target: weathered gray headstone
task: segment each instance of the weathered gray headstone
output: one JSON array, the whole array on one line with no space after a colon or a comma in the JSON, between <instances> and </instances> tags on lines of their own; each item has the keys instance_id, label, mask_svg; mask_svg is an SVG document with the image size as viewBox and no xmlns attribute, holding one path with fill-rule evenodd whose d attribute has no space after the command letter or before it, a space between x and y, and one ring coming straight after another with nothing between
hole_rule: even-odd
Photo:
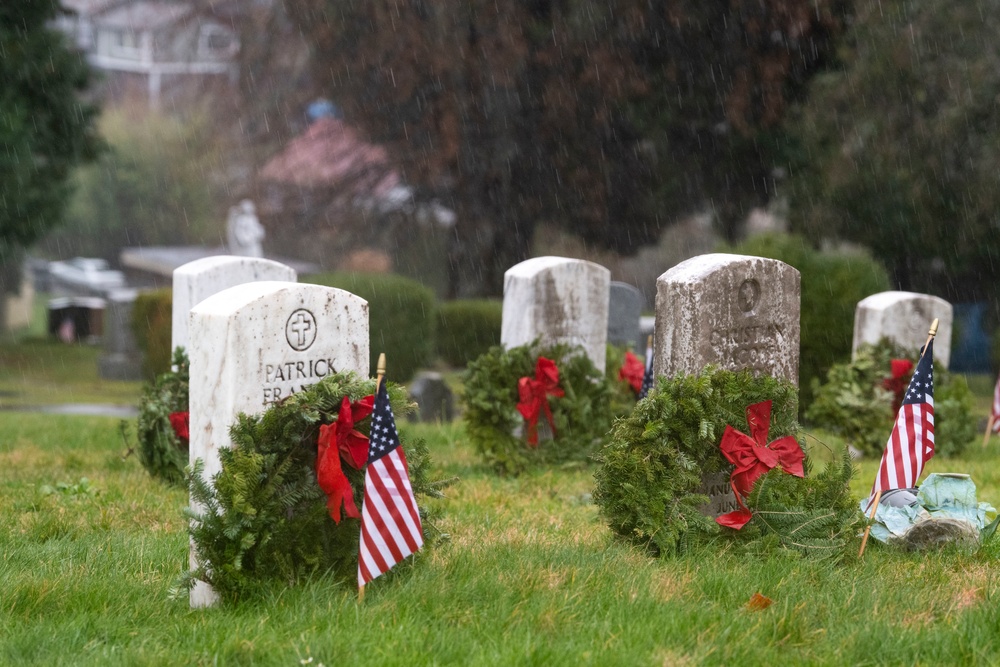
<instances>
[{"instance_id":1,"label":"weathered gray headstone","mask_svg":"<svg viewBox=\"0 0 1000 667\"><path fill-rule=\"evenodd\" d=\"M654 333L654 372L656 376L699 373L709 363L727 370L751 369L756 373L782 378L798 384L800 330L800 277L797 270L778 260L728 254L710 254L692 258L679 264L660 276L657 281L656 318ZM709 496L709 502L701 510L714 517L738 508L730 485L728 471L704 477L700 491Z\"/></svg>"},{"instance_id":2,"label":"weathered gray headstone","mask_svg":"<svg viewBox=\"0 0 1000 667\"><path fill-rule=\"evenodd\" d=\"M454 398L453 393L440 373L428 371L420 371L410 384L408 389L411 399L418 404L418 413L412 417L422 422L451 421L454 417Z\"/></svg>"},{"instance_id":3,"label":"weathered gray headstone","mask_svg":"<svg viewBox=\"0 0 1000 667\"><path fill-rule=\"evenodd\" d=\"M508 348L529 344L538 338L544 346L559 343L581 346L599 371L605 371L610 273L605 267L583 260L548 256L526 260L507 270L505 277L501 335L501 344Z\"/></svg>"},{"instance_id":4,"label":"weathered gray headstone","mask_svg":"<svg viewBox=\"0 0 1000 667\"><path fill-rule=\"evenodd\" d=\"M635 346L640 337L640 319L645 302L642 292L634 286L625 282L611 281L610 289L607 342L614 345L625 346L630 345ZM634 347L638 350L645 348Z\"/></svg>"},{"instance_id":5,"label":"weathered gray headstone","mask_svg":"<svg viewBox=\"0 0 1000 667\"><path fill-rule=\"evenodd\" d=\"M242 284L222 291L204 300L190 310L190 430L189 461L203 460L206 481L220 470L219 449L231 446L229 430L238 413L256 414L278 401L336 372L354 371L365 378L369 373L369 333L368 304L364 299L342 290L323 286L285 282L267 281ZM190 604L194 607L208 606L216 600L215 592L202 581L191 590Z\"/></svg>"},{"instance_id":6,"label":"weathered gray headstone","mask_svg":"<svg viewBox=\"0 0 1000 667\"><path fill-rule=\"evenodd\" d=\"M137 294L137 290L123 289L109 293L106 301L104 333L103 341L104 353L98 360L99 377L112 380L142 380L142 356L139 350L132 330L131 319L132 310Z\"/></svg>"},{"instance_id":7,"label":"weathered gray headstone","mask_svg":"<svg viewBox=\"0 0 1000 667\"><path fill-rule=\"evenodd\" d=\"M196 305L213 294L233 286L256 281L282 281L295 282L298 278L295 270L281 263L261 258L226 255L220 255L194 260L179 267L173 271L172 318L172 349L188 346L188 312Z\"/></svg>"},{"instance_id":8,"label":"weathered gray headstone","mask_svg":"<svg viewBox=\"0 0 1000 667\"><path fill-rule=\"evenodd\" d=\"M886 338L915 353L926 341L930 325L935 318L940 320L934 346L934 359L947 368L950 360L953 314L952 305L943 299L930 295L901 291L888 291L869 296L858 303L855 314L852 354L863 344L877 344L882 338Z\"/></svg>"},{"instance_id":9,"label":"weathered gray headstone","mask_svg":"<svg viewBox=\"0 0 1000 667\"><path fill-rule=\"evenodd\" d=\"M777 260L756 257L717 253L695 257L681 263L661 275L657 281L656 312L654 347L654 373L658 376L699 373L709 363L729 371L746 369L798 383L800 328L800 278L797 269Z\"/></svg>"}]
</instances>

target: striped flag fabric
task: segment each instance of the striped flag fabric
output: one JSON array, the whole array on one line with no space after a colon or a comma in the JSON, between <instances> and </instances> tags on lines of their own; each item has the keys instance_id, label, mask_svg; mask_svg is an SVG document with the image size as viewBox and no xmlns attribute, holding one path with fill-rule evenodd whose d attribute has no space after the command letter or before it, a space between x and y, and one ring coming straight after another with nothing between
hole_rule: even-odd
<instances>
[{"instance_id":1,"label":"striped flag fabric","mask_svg":"<svg viewBox=\"0 0 1000 667\"><path fill-rule=\"evenodd\" d=\"M991 412L991 418L994 432L1000 432L1000 376L995 387Z\"/></svg>"},{"instance_id":2,"label":"striped flag fabric","mask_svg":"<svg viewBox=\"0 0 1000 667\"><path fill-rule=\"evenodd\" d=\"M651 344L647 344L645 362L645 366L644 375L640 391L637 397L640 400L646 397L648 393L652 388L654 383L653 368L653 349Z\"/></svg>"},{"instance_id":3,"label":"striped flag fabric","mask_svg":"<svg viewBox=\"0 0 1000 667\"><path fill-rule=\"evenodd\" d=\"M421 548L423 541L421 521L409 477L407 462L401 446L385 383L381 381L373 408L369 444L369 456L365 479L358 567L358 583L360 587L391 569L394 565Z\"/></svg>"},{"instance_id":4,"label":"striped flag fabric","mask_svg":"<svg viewBox=\"0 0 1000 667\"><path fill-rule=\"evenodd\" d=\"M933 344L932 338L917 365L897 414L896 421L886 445L872 492L873 497L877 491L915 487L924 465L934 454Z\"/></svg>"}]
</instances>

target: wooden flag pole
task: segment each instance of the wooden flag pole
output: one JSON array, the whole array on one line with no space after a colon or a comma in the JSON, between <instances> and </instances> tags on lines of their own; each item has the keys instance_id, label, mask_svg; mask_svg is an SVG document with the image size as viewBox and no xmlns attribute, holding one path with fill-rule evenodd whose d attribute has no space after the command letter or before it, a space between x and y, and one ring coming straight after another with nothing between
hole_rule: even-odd
<instances>
[{"instance_id":1,"label":"wooden flag pole","mask_svg":"<svg viewBox=\"0 0 1000 667\"><path fill-rule=\"evenodd\" d=\"M386 371L386 358L385 353L380 353L377 363L377 367L376 386L375 391L376 397L383 381ZM364 584L359 584L358 593L358 602L359 604L363 603L365 592L365 588Z\"/></svg>"},{"instance_id":2,"label":"wooden flag pole","mask_svg":"<svg viewBox=\"0 0 1000 667\"><path fill-rule=\"evenodd\" d=\"M864 532L861 545L859 551L859 558L861 558L864 552L877 509L882 493L880 488L876 493L871 504L871 511L869 517L869 522Z\"/></svg>"},{"instance_id":3,"label":"wooden flag pole","mask_svg":"<svg viewBox=\"0 0 1000 667\"><path fill-rule=\"evenodd\" d=\"M859 559L863 555L878 506L883 491L880 488L876 493L871 504L871 511L869 517L869 522L864 532L861 545L859 551ZM939 323L938 317L932 321L929 331L927 339L921 351L920 359L925 354L928 346L932 340L936 335Z\"/></svg>"},{"instance_id":4,"label":"wooden flag pole","mask_svg":"<svg viewBox=\"0 0 1000 667\"><path fill-rule=\"evenodd\" d=\"M991 434L995 424L995 416L993 415L991 409L991 414L988 420L986 428L984 435L982 447L986 449Z\"/></svg>"}]
</instances>

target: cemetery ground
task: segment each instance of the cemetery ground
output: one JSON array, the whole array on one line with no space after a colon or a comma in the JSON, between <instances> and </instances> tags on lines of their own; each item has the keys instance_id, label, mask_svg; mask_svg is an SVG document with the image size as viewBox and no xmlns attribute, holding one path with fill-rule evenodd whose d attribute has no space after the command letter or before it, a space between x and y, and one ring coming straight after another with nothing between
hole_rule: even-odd
<instances>
[{"instance_id":1,"label":"cemetery ground","mask_svg":"<svg viewBox=\"0 0 1000 667\"><path fill-rule=\"evenodd\" d=\"M814 561L789 554L759 558L717 544L695 547L680 556L654 560L641 547L616 541L590 501L594 467L578 465L501 479L484 466L465 439L461 421L448 425L399 424L409 438L425 437L439 475L461 480L448 489L438 526L451 537L420 556L416 567L402 566L370 585L362 605L352 583L321 576L300 586L269 585L237 605L190 610L187 595L173 596L175 580L187 564L187 537L182 512L188 493L151 480L133 455L127 457L117 418L0 412L0 665L235 664L296 665L399 664L991 664L1000 652L1000 586L994 574L1000 549L994 541L974 556L950 551L909 555L872 542L862 560ZM81 346L37 348L30 342L3 344L0 362L22 358L37 364L21 374L49 373L61 387L52 400L120 396L136 402L139 388L90 382L74 364ZM969 472L981 499L1000 504L1000 437L984 449L972 442L961 459L933 458L924 472ZM842 444L822 433L806 440L818 468ZM878 461L861 461L852 489L859 498L869 489ZM976 396L984 411L991 382L984 381ZM21 371L5 367L0 382L9 383ZM750 603L759 592L771 605Z\"/></svg>"}]
</instances>

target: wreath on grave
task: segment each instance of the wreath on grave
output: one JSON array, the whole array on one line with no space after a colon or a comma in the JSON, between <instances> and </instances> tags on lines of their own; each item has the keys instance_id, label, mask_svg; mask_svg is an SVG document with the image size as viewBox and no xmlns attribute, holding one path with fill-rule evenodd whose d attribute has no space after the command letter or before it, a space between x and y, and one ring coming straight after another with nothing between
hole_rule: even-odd
<instances>
[{"instance_id":1,"label":"wreath on grave","mask_svg":"<svg viewBox=\"0 0 1000 667\"><path fill-rule=\"evenodd\" d=\"M805 413L805 419L812 425L839 435L869 458L881 457L904 391L912 375L916 351L904 348L884 338L876 345L862 345L849 363L834 364L829 370L822 385L817 378L813 380L814 400ZM935 402L935 451L940 456L958 456L976 436L976 424L972 414L973 396L964 377L948 371L937 361L934 366Z\"/></svg>"},{"instance_id":2,"label":"wreath on grave","mask_svg":"<svg viewBox=\"0 0 1000 667\"><path fill-rule=\"evenodd\" d=\"M860 513L847 488L854 469L848 456L827 466L821 474L812 477L810 461L796 441L797 389L785 380L717 369L709 366L699 374L658 379L657 385L629 416L616 421L607 443L599 450L594 499L612 530L623 538L648 546L656 555L674 554L685 549L695 540L715 535L734 540L751 549L788 548L808 555L843 555L849 541L855 540ZM749 439L753 433L753 440L776 450L779 441L800 451L791 462L784 460L750 471L756 465L732 456L740 464L734 468L720 447L728 438ZM748 512L749 521L716 521L701 510L710 500L703 487L705 478L719 475L743 494L739 502ZM770 411L764 425L755 425L753 414L770 401ZM739 530L719 525L742 525Z\"/></svg>"},{"instance_id":3,"label":"wreath on grave","mask_svg":"<svg viewBox=\"0 0 1000 667\"><path fill-rule=\"evenodd\" d=\"M179 347L173 352L172 365L173 369L157 376L153 382L146 385L140 400L136 431L139 459L142 465L152 477L157 478L174 485L182 485L186 478L185 470L188 464L188 430L189 364L185 350Z\"/></svg>"},{"instance_id":4,"label":"wreath on grave","mask_svg":"<svg viewBox=\"0 0 1000 667\"><path fill-rule=\"evenodd\" d=\"M467 434L485 461L502 474L517 474L535 466L587 461L606 437L613 415L611 403L612 388L606 376L598 370L580 348L562 344L543 346L537 341L531 344L507 349L496 345L468 365L462 397Z\"/></svg>"},{"instance_id":5,"label":"wreath on grave","mask_svg":"<svg viewBox=\"0 0 1000 667\"><path fill-rule=\"evenodd\" d=\"M263 580L278 580L293 583L317 572L329 572L352 583L357 577L360 524L358 510L362 505L372 398L376 380L364 379L353 373L332 374L308 389L292 395L256 416L240 414L230 431L233 447L219 450L221 469L209 482L203 478L203 461L192 464L189 486L194 508L186 509L191 542L200 565L182 575L181 590L188 588L198 579L209 583L224 599L235 600L257 589ZM411 485L417 498L427 550L440 536L422 498L442 497L441 488L451 481L430 481L428 451L422 440L403 441ZM414 409L403 388L388 384L390 402L396 418Z\"/></svg>"}]
</instances>

